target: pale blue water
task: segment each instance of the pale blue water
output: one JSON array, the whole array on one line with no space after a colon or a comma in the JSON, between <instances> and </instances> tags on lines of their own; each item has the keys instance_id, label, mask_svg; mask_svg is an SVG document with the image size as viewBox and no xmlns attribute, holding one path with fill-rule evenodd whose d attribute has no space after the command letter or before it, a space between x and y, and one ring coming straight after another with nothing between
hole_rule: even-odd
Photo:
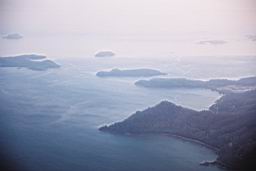
<instances>
[{"instance_id":1,"label":"pale blue water","mask_svg":"<svg viewBox=\"0 0 256 171\"><path fill-rule=\"evenodd\" d=\"M24 69L0 69L0 108L0 143L2 152L7 154L22 171L72 171L144 171L165 171L169 170L182 171L218 171L222 170L214 166L210 167L199 166L199 161L216 159L216 153L202 146L170 137L153 135L141 136L125 136L103 133L97 130L98 126L124 119L137 110L141 110L154 105L165 99L196 110L207 109L220 95L212 91L200 89L190 90L186 89L160 90L147 89L134 86L133 82L140 78L111 78L103 79L95 76L95 72L101 69L114 67L114 65L135 67L140 66L148 66L147 62L136 63L130 60L115 60L109 61L103 60L87 59L79 62L63 60L57 61L63 65L60 69L41 72L32 71Z\"/></svg>"},{"instance_id":2,"label":"pale blue water","mask_svg":"<svg viewBox=\"0 0 256 171\"><path fill-rule=\"evenodd\" d=\"M172 36L171 41L139 39L111 38L106 35L94 36L90 34L81 35L53 34L42 33L38 35L24 34L24 38L16 41L0 39L0 56L6 56L18 54L40 53L45 55L62 65L61 69L37 72L24 69L0 68L0 151L17 163L19 170L23 171L171 171L219 171L223 170L216 167L207 167L199 166L199 161L216 159L216 153L202 146L170 137L153 135L141 136L125 136L115 135L99 132L97 128L101 125L123 120L136 111L145 109L158 103L162 100L168 100L177 104L197 110L207 109L220 95L209 90L197 89L190 90L186 89L147 89L134 86L134 81L145 78L96 78L95 73L100 70L116 68L149 68L158 69L169 74L165 77L181 77L201 79L218 78L237 78L256 74L256 56L211 56L206 47L195 44L198 40L198 36L190 42L184 41L178 41ZM112 50L116 53L116 57L105 59L96 59L92 55L100 50ZM210 47L210 52L222 54L221 47ZM237 54L231 47L225 54ZM184 54L193 55L198 56L184 56Z\"/></svg>"}]
</instances>

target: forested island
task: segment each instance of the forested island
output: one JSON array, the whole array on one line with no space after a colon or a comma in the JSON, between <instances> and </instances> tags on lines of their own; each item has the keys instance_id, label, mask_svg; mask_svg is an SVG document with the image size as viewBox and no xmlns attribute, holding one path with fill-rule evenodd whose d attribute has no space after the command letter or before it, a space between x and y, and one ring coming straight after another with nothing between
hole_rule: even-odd
<instances>
[{"instance_id":1,"label":"forested island","mask_svg":"<svg viewBox=\"0 0 256 171\"><path fill-rule=\"evenodd\" d=\"M256 96L256 90L247 89L247 91L230 91L223 96L212 105L208 110L198 111L179 106L167 101L163 101L157 105L149 108L143 111L138 111L123 121L99 128L99 130L106 132L121 134L162 134L187 138L202 143L216 151L218 155L216 161L206 162L199 163L203 165L215 164L233 169L244 170L256 169ZM186 87L188 87L196 85L207 84L207 85L224 86L232 84L251 87L255 86L255 77L239 79L238 81L219 80L203 82L199 81L187 83L196 83ZM179 84L171 84L176 88Z\"/></svg>"},{"instance_id":2,"label":"forested island","mask_svg":"<svg viewBox=\"0 0 256 171\"><path fill-rule=\"evenodd\" d=\"M135 83L136 86L140 86L148 88L168 88L166 89L175 88L201 88L210 89L217 92L222 93L237 92L241 92L255 89L256 87L256 77L248 77L246 78L242 78L238 80L218 79L213 79L206 81L198 80L194 80L183 78L155 78L148 80L140 80L136 82Z\"/></svg>"},{"instance_id":3,"label":"forested island","mask_svg":"<svg viewBox=\"0 0 256 171\"><path fill-rule=\"evenodd\" d=\"M26 68L31 70L42 71L49 69L55 68L59 68L61 66L50 60L46 59L46 56L40 55L35 55L31 54L33 55L23 55L7 57L0 57L0 67L11 67L22 68Z\"/></svg>"},{"instance_id":4,"label":"forested island","mask_svg":"<svg viewBox=\"0 0 256 171\"><path fill-rule=\"evenodd\" d=\"M97 72L97 74L96 75L100 77L150 77L155 76L166 75L166 73L161 72L157 70L151 69L147 69L141 68L143 69L123 69L125 70L117 69L113 69L110 71L103 71Z\"/></svg>"}]
</instances>

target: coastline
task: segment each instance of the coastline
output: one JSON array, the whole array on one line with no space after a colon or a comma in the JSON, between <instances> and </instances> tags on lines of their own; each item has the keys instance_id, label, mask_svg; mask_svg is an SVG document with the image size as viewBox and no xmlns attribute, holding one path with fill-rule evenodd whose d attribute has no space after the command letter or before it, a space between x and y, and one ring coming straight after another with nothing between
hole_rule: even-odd
<instances>
[{"instance_id":1,"label":"coastline","mask_svg":"<svg viewBox=\"0 0 256 171\"><path fill-rule=\"evenodd\" d=\"M195 139L179 135L168 133L159 133L161 134L155 133L142 133L144 134L137 133L139 134L133 133L128 133L122 134L124 133L111 132L107 132L111 134L122 135L131 136L148 135L160 135L168 137L170 137L183 141L189 142L194 144L199 145L213 151L216 155L217 156L216 159L212 160L207 159L203 160L200 162L198 164L205 167L212 166L216 166L220 168L224 169L228 171L230 170L235 171L240 171L238 170L234 170L230 167L224 163L218 160L218 153L220 149L219 148L208 144L202 141ZM101 131L100 129L99 131Z\"/></svg>"},{"instance_id":2,"label":"coastline","mask_svg":"<svg viewBox=\"0 0 256 171\"><path fill-rule=\"evenodd\" d=\"M233 169L224 163L218 160L218 153L220 150L220 148L210 145L204 142L197 139L195 139L179 135L175 134L168 133L164 133L161 135L167 136L181 140L192 143L196 144L209 149L213 151L217 156L217 158L216 159L212 161L208 161L208 159L206 159L202 161L199 163L198 164L202 166L206 166L206 167L211 165L219 167L224 169L228 171L228 170L232 169L234 171ZM237 171L239 170L235 170Z\"/></svg>"},{"instance_id":3,"label":"coastline","mask_svg":"<svg viewBox=\"0 0 256 171\"><path fill-rule=\"evenodd\" d=\"M187 137L175 134L171 134L165 133L163 135L169 136L172 137L183 140L189 142L197 144L212 150L217 154L218 153L220 149L219 148L208 144L204 142L197 139Z\"/></svg>"},{"instance_id":4,"label":"coastline","mask_svg":"<svg viewBox=\"0 0 256 171\"><path fill-rule=\"evenodd\" d=\"M208 164L208 165L201 164L201 162L199 164L203 166L215 165L216 166L222 168L226 170L230 170L232 169L232 171L238 171L240 170L235 170L227 165L227 164L224 163L218 160L218 155L219 157L218 153L220 150L220 148L210 145L204 142L197 139L195 139L179 135L173 134L163 133L165 134L161 134L163 135L179 139L185 141L200 145L209 149L213 151L217 156L217 158L213 161L208 161L207 159L203 161L202 162L204 162Z\"/></svg>"}]
</instances>

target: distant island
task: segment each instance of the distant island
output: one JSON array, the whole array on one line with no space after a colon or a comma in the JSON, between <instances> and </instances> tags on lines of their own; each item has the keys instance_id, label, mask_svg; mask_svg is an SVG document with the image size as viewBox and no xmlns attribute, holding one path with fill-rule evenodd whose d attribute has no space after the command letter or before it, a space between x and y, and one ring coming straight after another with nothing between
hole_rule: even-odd
<instances>
[{"instance_id":1,"label":"distant island","mask_svg":"<svg viewBox=\"0 0 256 171\"><path fill-rule=\"evenodd\" d=\"M101 52L97 52L95 55L95 57L111 57L116 56L114 55L116 54L111 51L99 51Z\"/></svg>"},{"instance_id":2,"label":"distant island","mask_svg":"<svg viewBox=\"0 0 256 171\"><path fill-rule=\"evenodd\" d=\"M228 43L227 42L223 40L205 40L197 42L197 44L205 45L209 44L207 45L220 45Z\"/></svg>"},{"instance_id":3,"label":"distant island","mask_svg":"<svg viewBox=\"0 0 256 171\"><path fill-rule=\"evenodd\" d=\"M161 72L157 70L151 69L129 69L123 70L117 69L113 69L110 71L103 71L97 72L97 74L96 75L100 77L149 77L162 75L166 75L166 73Z\"/></svg>"},{"instance_id":4,"label":"distant island","mask_svg":"<svg viewBox=\"0 0 256 171\"><path fill-rule=\"evenodd\" d=\"M231 93L224 96L207 110L203 111L196 111L176 105L170 102L164 101L153 107L143 111L139 111L123 121L115 123L109 126L104 126L98 129L107 132L122 134L146 134L151 133L168 135L187 138L205 145L217 151L218 157L216 161L206 162L204 161L199 164L203 165L216 164L229 168L245 170L247 169L256 168L256 99L256 90L240 93Z\"/></svg>"},{"instance_id":5,"label":"distant island","mask_svg":"<svg viewBox=\"0 0 256 171\"><path fill-rule=\"evenodd\" d=\"M12 40L21 39L23 38L23 36L17 33L11 33L13 34L8 34L1 37L4 39L8 39Z\"/></svg>"},{"instance_id":6,"label":"distant island","mask_svg":"<svg viewBox=\"0 0 256 171\"><path fill-rule=\"evenodd\" d=\"M39 55L35 55L31 54L33 55L23 55L8 57L0 57L0 67L12 67L21 68L25 68L33 70L41 71L53 68L58 68L61 66L54 62L46 59L46 56Z\"/></svg>"},{"instance_id":7,"label":"distant island","mask_svg":"<svg viewBox=\"0 0 256 171\"><path fill-rule=\"evenodd\" d=\"M256 35L247 35L247 38L252 41L255 42L256 40Z\"/></svg>"},{"instance_id":8,"label":"distant island","mask_svg":"<svg viewBox=\"0 0 256 171\"><path fill-rule=\"evenodd\" d=\"M140 80L136 82L135 83L136 86L140 86L148 88L165 88L169 89L174 88L201 88L210 89L214 91L216 91L220 93L237 92L247 91L249 90L256 89L256 77L246 77L248 78L243 78L238 80L218 79L212 79L207 81L195 80L188 79L184 78L156 78L148 80Z\"/></svg>"},{"instance_id":9,"label":"distant island","mask_svg":"<svg viewBox=\"0 0 256 171\"><path fill-rule=\"evenodd\" d=\"M256 94L256 90L251 90L251 87L256 87L255 77L248 78L244 78L237 81L225 80L214 80L205 82L197 81L191 81L183 80L175 84L171 81L164 87L176 87L181 84L188 83L187 87L204 87L204 84L217 86L235 85L248 86L249 88L244 91L229 91L226 93L218 100L207 110L197 111L180 106L167 101L163 101L155 106L142 111L138 111L123 121L112 124L112 125L100 127L100 131L108 132L118 134L163 134L187 139L201 144L211 148L217 152L218 156L215 161L203 161L198 164L207 166L213 164L221 165L227 168L242 170L256 169ZM159 87L158 83L153 85Z\"/></svg>"}]
</instances>

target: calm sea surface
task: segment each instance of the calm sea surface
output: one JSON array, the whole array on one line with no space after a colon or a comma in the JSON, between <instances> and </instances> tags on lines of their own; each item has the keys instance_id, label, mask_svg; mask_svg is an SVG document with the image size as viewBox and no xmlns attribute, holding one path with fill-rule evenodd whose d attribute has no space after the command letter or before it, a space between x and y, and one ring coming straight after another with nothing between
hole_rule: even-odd
<instances>
[{"instance_id":1,"label":"calm sea surface","mask_svg":"<svg viewBox=\"0 0 256 171\"><path fill-rule=\"evenodd\" d=\"M195 144L172 138L163 136L120 136L99 132L97 129L100 125L117 121L124 119L137 110L141 110L159 103L161 100L166 99L181 105L199 110L206 108L214 102L220 95L215 92L200 89L194 90L181 89L167 90L153 90L136 87L132 84L137 79L107 79L97 78L94 73L92 68L87 69L87 65L93 66L85 62L79 65L62 63L62 68L43 72L32 71L24 69L1 69L0 93L1 103L0 129L1 133L0 141L3 152L7 154L12 160L17 161L17 165L21 170L32 171L54 171L58 170L67 171L73 170L80 171L109 171L115 170L118 171L125 170L129 171L154 170L196 170L221 170L215 167L205 167L199 166L199 162L206 159L213 159L217 157L211 150Z\"/></svg>"},{"instance_id":2,"label":"calm sea surface","mask_svg":"<svg viewBox=\"0 0 256 171\"><path fill-rule=\"evenodd\" d=\"M215 78L237 78L255 74L255 70L252 66L256 64L250 57L243 60L237 58L225 60L216 60L212 61L207 59L195 60L191 58L184 60L176 55L169 58L129 58L121 56L105 59L96 59L91 55L79 56L79 58L64 58L54 55L47 56L63 66L61 68L41 72L24 69L8 68L0 68L0 143L1 151L13 161L23 171L135 171L221 171L216 166L206 167L198 165L203 160L211 160L216 158L216 154L212 151L199 145L170 137L153 135L141 136L122 136L99 132L98 127L103 124L107 124L125 119L137 110L142 110L157 104L162 100L168 100L177 104L197 110L207 109L220 95L213 91L202 89L174 89L170 90L164 89L148 89L134 86L134 82L142 78L99 78L94 75L97 71L115 68L153 68L168 73L168 77L181 77L202 79ZM5 54L10 53L15 48L14 53L31 52L17 42L12 45L8 41L5 45ZM54 49L48 48L48 52L55 51L61 51L61 49ZM40 49L38 45L34 50ZM44 51L43 47L39 52ZM62 49L67 53L67 49ZM52 48L55 46L49 44Z\"/></svg>"}]
</instances>

